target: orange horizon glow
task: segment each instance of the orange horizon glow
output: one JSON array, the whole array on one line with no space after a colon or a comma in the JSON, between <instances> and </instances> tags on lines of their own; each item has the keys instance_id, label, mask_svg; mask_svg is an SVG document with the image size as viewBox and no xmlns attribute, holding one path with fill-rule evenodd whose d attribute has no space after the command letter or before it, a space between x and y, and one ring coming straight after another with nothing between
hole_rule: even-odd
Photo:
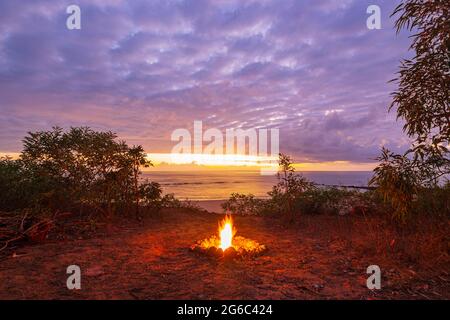
<instances>
[{"instance_id":1,"label":"orange horizon glow","mask_svg":"<svg viewBox=\"0 0 450 320\"><path fill-rule=\"evenodd\" d=\"M166 171L181 169L192 170L234 170L238 169L247 170L259 170L263 168L271 169L278 168L277 157L228 154L195 154L187 153L181 154L159 153L148 153L146 157L154 163L155 167L147 169L146 171L156 170L155 169ZM347 161L329 161L327 162L314 162L294 163L293 166L300 171L373 171L377 163L358 163Z\"/></svg>"},{"instance_id":2,"label":"orange horizon glow","mask_svg":"<svg viewBox=\"0 0 450 320\"><path fill-rule=\"evenodd\" d=\"M262 168L272 168L277 167L277 157L266 157L242 155L189 154L153 153L148 153L147 158L153 162L156 167L147 168L143 168L143 171L151 171L158 170L165 171L188 170L259 170ZM359 163L347 161L329 161L327 162L312 162L294 163L293 166L299 171L372 171L377 164L373 162L371 163ZM19 159L20 152L0 152L0 157L10 156L13 159Z\"/></svg>"}]
</instances>

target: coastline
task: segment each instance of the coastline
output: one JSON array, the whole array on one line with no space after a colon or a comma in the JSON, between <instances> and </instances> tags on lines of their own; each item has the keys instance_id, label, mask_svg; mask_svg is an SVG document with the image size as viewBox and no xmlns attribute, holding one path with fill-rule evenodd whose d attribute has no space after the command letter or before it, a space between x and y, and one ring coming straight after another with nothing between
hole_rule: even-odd
<instances>
[{"instance_id":1,"label":"coastline","mask_svg":"<svg viewBox=\"0 0 450 320\"><path fill-rule=\"evenodd\" d=\"M223 214L224 212L221 206L221 204L225 202L226 200L224 199L222 200L193 200L189 201L189 202L194 204L207 211L210 213Z\"/></svg>"}]
</instances>

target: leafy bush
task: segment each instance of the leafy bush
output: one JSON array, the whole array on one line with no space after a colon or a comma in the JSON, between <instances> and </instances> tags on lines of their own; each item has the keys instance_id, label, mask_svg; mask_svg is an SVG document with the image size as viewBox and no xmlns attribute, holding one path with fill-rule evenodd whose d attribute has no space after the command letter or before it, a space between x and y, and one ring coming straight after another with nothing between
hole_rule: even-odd
<instances>
[{"instance_id":1,"label":"leafy bush","mask_svg":"<svg viewBox=\"0 0 450 320\"><path fill-rule=\"evenodd\" d=\"M400 220L405 220L407 214L411 211L411 207L413 203L413 199L417 193L418 188L420 184L419 174L408 158L398 155L396 155L383 148L382 155L377 159L381 162L374 171L374 175L370 181L369 185L375 186L383 198L385 202L389 202L393 209L393 216Z\"/></svg>"},{"instance_id":2,"label":"leafy bush","mask_svg":"<svg viewBox=\"0 0 450 320\"><path fill-rule=\"evenodd\" d=\"M264 207L264 205L267 201L262 199L258 199L252 194L248 194L248 195L236 193L232 193L229 199L221 205L225 212L233 214L246 215L257 215L261 214Z\"/></svg>"},{"instance_id":3,"label":"leafy bush","mask_svg":"<svg viewBox=\"0 0 450 320\"><path fill-rule=\"evenodd\" d=\"M156 182L148 182L140 184L139 189L140 201L139 205L143 207L152 212L157 212L161 209L163 205L162 196L162 190L160 184Z\"/></svg>"},{"instance_id":4,"label":"leafy bush","mask_svg":"<svg viewBox=\"0 0 450 320\"><path fill-rule=\"evenodd\" d=\"M73 128L66 132L56 126L53 130L30 133L24 138L24 147L19 160L4 158L0 162L0 210L16 210L26 208L34 208L38 211L45 208L56 211L72 210L77 209L81 211L86 207L93 208L102 215L108 217L120 211L130 211L134 209L138 215L141 194L138 181L141 167L151 166L141 146L128 147L123 141L116 141L116 135L111 132L97 132L85 127ZM145 202L154 195L149 195L150 190L144 190Z\"/></svg>"},{"instance_id":5,"label":"leafy bush","mask_svg":"<svg viewBox=\"0 0 450 320\"><path fill-rule=\"evenodd\" d=\"M156 182L151 182L147 181L140 184L139 187L140 201L140 205L149 209L153 209L154 212L158 211L163 208L194 208L194 205L188 201L180 201L179 199L175 198L174 194L167 194L163 195L163 191L160 184Z\"/></svg>"},{"instance_id":6,"label":"leafy bush","mask_svg":"<svg viewBox=\"0 0 450 320\"><path fill-rule=\"evenodd\" d=\"M353 206L357 204L358 192L335 188L316 188L308 191L295 203L295 207L300 211L309 214L337 214L344 215L352 212Z\"/></svg>"},{"instance_id":7,"label":"leafy bush","mask_svg":"<svg viewBox=\"0 0 450 320\"><path fill-rule=\"evenodd\" d=\"M417 166L415 162L404 155L396 155L383 148L382 155L377 159L381 162L374 171L374 175L368 184L376 187L376 191L389 206L390 213L392 218L403 223L414 214L449 215L450 188L448 180L445 186L440 186L438 182L429 179L430 173L423 169Z\"/></svg>"},{"instance_id":8,"label":"leafy bush","mask_svg":"<svg viewBox=\"0 0 450 320\"><path fill-rule=\"evenodd\" d=\"M222 204L222 208L226 211L231 213L245 215L278 214L285 216L288 220L292 221L295 215L300 212L301 206L298 205L299 199L304 197L305 192L313 190L315 186L303 176L296 174L290 158L286 155L280 154L279 159L280 172L277 174L278 182L268 194L271 198L266 200L256 198L251 194L246 195L235 193L232 194L229 200Z\"/></svg>"},{"instance_id":9,"label":"leafy bush","mask_svg":"<svg viewBox=\"0 0 450 320\"><path fill-rule=\"evenodd\" d=\"M382 204L380 200L373 191L361 192L335 188L322 187L312 189L304 192L293 201L292 205L292 209L296 216L300 214L314 215L323 214L337 215L358 214L369 212L381 212ZM257 199L251 194L247 195L234 193L226 202L222 204L222 208L227 212L234 214L247 215L267 215L278 216L284 212L285 208L278 196L267 199Z\"/></svg>"},{"instance_id":10,"label":"leafy bush","mask_svg":"<svg viewBox=\"0 0 450 320\"><path fill-rule=\"evenodd\" d=\"M23 172L24 168L21 162L12 160L11 158L5 157L0 159L0 210L7 211L13 210L19 208L24 205L29 205L29 195L26 194L25 190L30 190L30 187L24 188L26 183L25 176Z\"/></svg>"},{"instance_id":11,"label":"leafy bush","mask_svg":"<svg viewBox=\"0 0 450 320\"><path fill-rule=\"evenodd\" d=\"M373 210L377 205L377 198L373 196L373 192L366 192L350 191L345 189L318 187L304 177L295 173L291 160L288 156L280 154L280 158L279 163L281 171L278 175L278 182L268 194L270 199L257 199L251 194L246 195L234 193L231 196L221 207L226 211L234 214L249 215L281 215L286 217L290 222L301 214L338 214L343 215L353 213L358 213Z\"/></svg>"},{"instance_id":12,"label":"leafy bush","mask_svg":"<svg viewBox=\"0 0 450 320\"><path fill-rule=\"evenodd\" d=\"M315 189L315 185L304 177L295 173L295 169L292 164L292 159L288 156L283 154L279 154L279 164L280 170L277 175L278 179L278 183L273 187L272 191L268 193L274 206L280 214L284 215L287 220L291 222L295 216L301 213L301 207L297 205L298 201L306 195L304 193Z\"/></svg>"},{"instance_id":13,"label":"leafy bush","mask_svg":"<svg viewBox=\"0 0 450 320\"><path fill-rule=\"evenodd\" d=\"M445 217L450 217L450 182L447 182L443 187L436 186L432 188L421 188L419 189L416 197L413 202L412 209L412 213L416 215L436 216Z\"/></svg>"},{"instance_id":14,"label":"leafy bush","mask_svg":"<svg viewBox=\"0 0 450 320\"><path fill-rule=\"evenodd\" d=\"M396 109L397 117L404 120L404 130L413 142L410 148L402 155L395 154L383 148L382 155L377 159L382 162L376 169L371 184L376 186L383 198L392 208L392 216L395 220L404 222L418 211L428 212L427 204L433 205L442 213L448 212L448 188L440 186L441 179L450 176L450 120L449 116L450 104L450 36L448 24L449 16L448 1L404 0L396 8L393 15L399 15L395 25L398 33L403 29L414 32L410 49L414 52L413 57L402 61L397 78L392 80L399 86L392 94L393 100L388 110Z\"/></svg>"}]
</instances>

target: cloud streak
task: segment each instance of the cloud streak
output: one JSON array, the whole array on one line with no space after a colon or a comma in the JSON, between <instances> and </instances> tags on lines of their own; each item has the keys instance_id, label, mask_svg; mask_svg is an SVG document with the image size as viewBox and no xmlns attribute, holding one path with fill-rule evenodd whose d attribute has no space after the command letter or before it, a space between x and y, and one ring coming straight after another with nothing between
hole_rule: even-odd
<instances>
[{"instance_id":1,"label":"cloud streak","mask_svg":"<svg viewBox=\"0 0 450 320\"><path fill-rule=\"evenodd\" d=\"M366 162L377 155L380 145L387 145L396 150L404 148L406 141L402 136L401 125L385 112L393 86L386 83L393 77L400 59L407 55L408 42L407 35L396 36L389 16L396 3L390 0L377 1L383 12L383 29L372 31L366 29L366 9L373 1L358 0L250 1L146 1L140 0L78 1L82 11L82 31L70 31L65 28L65 9L71 2L54 0L24 1L3 0L0 6L0 151L19 151L23 135L30 130L47 129L54 125L65 127L87 125L97 129L111 129L130 143L142 144L148 152L171 152L170 132L177 128L190 128L195 120L202 120L208 127L280 128L280 150L293 155L296 161L341 161Z\"/></svg>"}]
</instances>

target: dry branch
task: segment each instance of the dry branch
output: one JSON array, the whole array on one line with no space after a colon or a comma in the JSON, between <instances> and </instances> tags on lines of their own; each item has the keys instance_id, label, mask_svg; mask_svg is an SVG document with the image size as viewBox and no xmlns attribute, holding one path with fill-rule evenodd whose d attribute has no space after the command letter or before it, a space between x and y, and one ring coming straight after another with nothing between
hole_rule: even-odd
<instances>
[{"instance_id":1,"label":"dry branch","mask_svg":"<svg viewBox=\"0 0 450 320\"><path fill-rule=\"evenodd\" d=\"M22 217L16 214L1 213L0 222L0 243L4 243L0 248L0 252L6 249L11 243L22 240L40 241L44 240L53 225L55 221L55 218L41 220L37 222L33 222L27 211ZM32 225L25 229L25 225L30 224Z\"/></svg>"}]
</instances>

